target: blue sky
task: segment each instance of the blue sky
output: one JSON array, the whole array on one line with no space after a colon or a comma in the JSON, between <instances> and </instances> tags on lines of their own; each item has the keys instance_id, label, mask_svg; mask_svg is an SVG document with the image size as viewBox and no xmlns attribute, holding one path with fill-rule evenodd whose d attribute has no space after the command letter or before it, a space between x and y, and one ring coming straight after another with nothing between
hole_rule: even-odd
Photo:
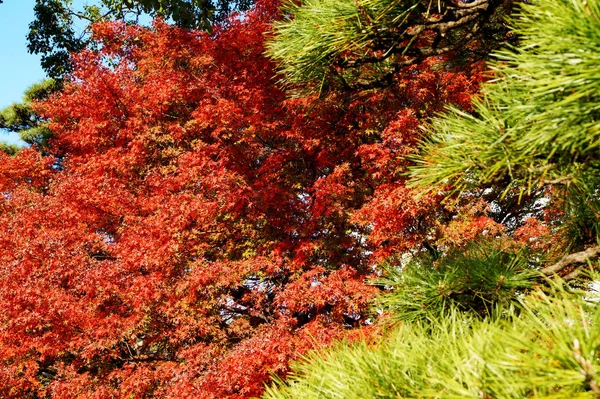
<instances>
[{"instance_id":1,"label":"blue sky","mask_svg":"<svg viewBox=\"0 0 600 399\"><path fill-rule=\"evenodd\" d=\"M0 56L2 60L0 64L0 109L21 99L24 91L27 87L45 77L44 73L39 64L39 56L27 54L26 39L29 24L34 18L33 9L35 0L5 0L0 6Z\"/></svg>"},{"instance_id":2,"label":"blue sky","mask_svg":"<svg viewBox=\"0 0 600 399\"><path fill-rule=\"evenodd\" d=\"M14 102L20 101L26 88L32 84L43 79L45 75L39 64L39 57L28 54L26 44L26 37L29 23L34 19L33 9L35 0L4 0L3 4L0 4L0 110ZM0 135L0 140L14 143L19 139L17 135L9 135L3 132Z\"/></svg>"},{"instance_id":3,"label":"blue sky","mask_svg":"<svg viewBox=\"0 0 600 399\"><path fill-rule=\"evenodd\" d=\"M28 54L26 39L29 24L33 21L35 0L5 0L0 6L0 110L15 102L20 102L26 89L33 84L44 79L46 75L40 66L40 56ZM19 139L17 134L9 134L0 129L0 141L23 144ZM99 1L75 0L73 3L77 9L82 9L83 4L90 4L99 3Z\"/></svg>"},{"instance_id":4,"label":"blue sky","mask_svg":"<svg viewBox=\"0 0 600 399\"><path fill-rule=\"evenodd\" d=\"M0 6L0 110L15 102L20 102L26 89L33 84L44 79L46 75L40 66L40 57L27 53L26 36L28 32L28 25L33 21L35 0L5 0ZM0 129L0 141L24 145L19 139L17 134L10 134ZM76 9L81 10L85 4L99 4L99 1L87 0L76 0L72 2ZM142 23L149 24L151 19L147 16L142 18Z\"/></svg>"}]
</instances>

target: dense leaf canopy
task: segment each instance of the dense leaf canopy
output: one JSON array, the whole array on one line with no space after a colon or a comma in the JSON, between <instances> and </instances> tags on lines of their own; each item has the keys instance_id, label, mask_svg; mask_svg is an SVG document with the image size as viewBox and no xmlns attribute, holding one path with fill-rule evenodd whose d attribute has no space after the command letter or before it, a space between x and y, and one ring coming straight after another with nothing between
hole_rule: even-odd
<instances>
[{"instance_id":1,"label":"dense leaf canopy","mask_svg":"<svg viewBox=\"0 0 600 399\"><path fill-rule=\"evenodd\" d=\"M549 5L523 7L516 33L508 33L504 20L512 4L493 0L421 2L310 0L301 5L264 0L243 15L234 15L209 30L191 30L156 19L151 27L98 18L98 8L85 10L94 20L91 39L67 60L72 70L54 90L51 81L31 89L22 108L17 105L1 113L4 126L30 132L32 147L17 151L8 147L0 156L0 394L7 398L249 398L262 395L272 376L284 380L293 361L310 351L343 339L325 358L309 354L312 363L298 363L291 379L268 389L267 397L517 397L558 393L585 398L600 391L595 380L598 311L589 294L548 282L547 277L559 274L572 283L599 258L595 74L598 2L548 0ZM495 83L484 83L488 51L522 36L521 48L499 52ZM104 1L118 13L158 7L165 16L177 17L165 2ZM567 38L554 40L535 29L546 25ZM409 186L409 172L426 190L417 195ZM70 25L62 17L55 20L58 31ZM182 7L208 3L170 1ZM487 114L504 125L488 124ZM471 103L484 84L483 97Z\"/></svg>"},{"instance_id":2,"label":"dense leaf canopy","mask_svg":"<svg viewBox=\"0 0 600 399\"><path fill-rule=\"evenodd\" d=\"M470 95L478 90L482 65L444 69L445 60L433 57L398 72L395 86L380 91L358 93L332 92L318 101L314 96L290 100L276 83L274 65L263 53L265 35L278 13L278 4L263 2L242 18L233 19L211 32L188 31L157 21L151 29L125 23L106 22L94 25L95 48L84 50L73 58L74 70L60 92L33 107L53 134L45 147L26 148L12 157L3 154L0 166L0 259L0 395L4 397L139 397L242 398L259 395L272 374L284 376L290 359L337 338L352 336L352 330L375 321L367 303L379 289L364 282L375 273L374 262L426 244L435 246L444 234L439 220L452 220L458 209L441 206L436 195L416 203L404 185L405 155L411 153L420 136L420 122L449 102L468 108ZM473 211L451 230L472 237L498 224L467 197L459 206Z\"/></svg>"}]
</instances>

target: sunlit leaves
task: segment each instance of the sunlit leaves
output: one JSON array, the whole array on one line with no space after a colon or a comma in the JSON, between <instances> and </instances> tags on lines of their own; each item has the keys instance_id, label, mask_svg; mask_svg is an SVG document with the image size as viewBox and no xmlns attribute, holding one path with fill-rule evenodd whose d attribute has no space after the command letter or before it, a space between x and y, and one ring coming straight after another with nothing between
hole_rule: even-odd
<instances>
[{"instance_id":1,"label":"sunlit leaves","mask_svg":"<svg viewBox=\"0 0 600 399\"><path fill-rule=\"evenodd\" d=\"M35 106L54 134L42 154L31 148L11 157L2 154L0 228L1 247L0 324L1 371L0 390L7 398L31 395L58 397L139 397L242 398L260 395L272 372L284 377L290 361L313 348L353 334L351 330L372 323L369 302L379 290L365 281L374 275L377 260L427 245L438 245L440 220L451 220L456 210L438 206L439 196L417 203L404 186L405 156L414 151L422 122L449 102L468 108L468 97L478 89L480 65L467 70L441 68L445 60L434 57L398 73L395 87L367 93L331 92L327 96L290 99L276 84L274 65L264 54L264 37L278 11L275 3L263 2L242 18L232 19L212 33L182 30L157 20L150 29L123 23L99 23L92 29L99 48L74 54L74 69L62 91ZM475 237L484 228L467 226Z\"/></svg>"}]
</instances>

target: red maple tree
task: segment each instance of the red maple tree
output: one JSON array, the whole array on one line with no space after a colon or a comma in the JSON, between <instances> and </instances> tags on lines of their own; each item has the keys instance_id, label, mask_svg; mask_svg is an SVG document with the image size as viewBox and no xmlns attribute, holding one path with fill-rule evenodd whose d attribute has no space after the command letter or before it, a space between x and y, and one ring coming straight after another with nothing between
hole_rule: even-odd
<instances>
[{"instance_id":1,"label":"red maple tree","mask_svg":"<svg viewBox=\"0 0 600 399\"><path fill-rule=\"evenodd\" d=\"M96 25L93 32L101 50L87 50L75 56L75 70L63 91L38 106L55 134L47 150L24 149L15 157L0 155L0 396L8 398L43 397L70 398L154 397L169 398L246 398L260 395L271 374L285 375L290 359L335 339L369 333L354 327L369 327L368 303L377 290L367 283L379 261L439 239L442 223L457 211L443 206L435 196L415 201L404 184L405 161L421 136L419 125L448 102L467 107L481 80L481 64L459 69L437 67L446 60L437 56L399 72L391 88L365 92L333 92L322 98L288 99L276 82L275 66L264 55L264 37L277 13L277 3L262 2L244 18L234 19L211 34L181 30L158 21L151 30L115 22ZM483 211L464 214L471 235L496 225Z\"/></svg>"}]
</instances>

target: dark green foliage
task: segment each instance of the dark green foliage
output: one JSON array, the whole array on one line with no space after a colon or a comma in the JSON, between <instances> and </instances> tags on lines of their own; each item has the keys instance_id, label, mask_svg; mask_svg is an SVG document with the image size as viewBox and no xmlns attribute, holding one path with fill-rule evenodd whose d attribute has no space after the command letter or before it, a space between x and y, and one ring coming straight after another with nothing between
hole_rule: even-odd
<instances>
[{"instance_id":1,"label":"dark green foliage","mask_svg":"<svg viewBox=\"0 0 600 399\"><path fill-rule=\"evenodd\" d=\"M14 145L10 145L3 142L0 142L0 151L6 153L10 155L15 155L19 149L20 148Z\"/></svg>"},{"instance_id":2,"label":"dark green foliage","mask_svg":"<svg viewBox=\"0 0 600 399\"><path fill-rule=\"evenodd\" d=\"M57 79L61 78L70 71L69 57L70 53L79 51L90 44L89 24L100 21L113 20L122 20L137 22L141 14L169 19L179 26L194 29L210 30L213 23L223 21L233 11L246 11L254 4L254 0L138 0L97 0L94 5L86 5L83 10L75 9L69 0L37 0L34 8L35 20L31 23L28 37L28 48L30 52L41 56L43 68L49 77ZM83 28L79 31L73 28L75 22Z\"/></svg>"},{"instance_id":3,"label":"dark green foliage","mask_svg":"<svg viewBox=\"0 0 600 399\"><path fill-rule=\"evenodd\" d=\"M128 14L140 15L142 13L147 13L153 16L159 16L171 20L176 24L183 27L195 29L210 29L211 22L222 21L228 16L231 11L238 10L243 11L248 10L254 1L242 0L219 0L215 1L207 0L140 0L136 1L130 0L102 0L102 4L108 11L106 12L113 13L118 19L125 19Z\"/></svg>"},{"instance_id":4,"label":"dark green foliage","mask_svg":"<svg viewBox=\"0 0 600 399\"><path fill-rule=\"evenodd\" d=\"M254 3L254 0L218 0L214 1L208 0L142 0L138 2L144 12L172 19L177 24L184 27L198 29L210 29L211 23L224 21L232 11L248 11ZM123 0L113 0L114 3L123 3Z\"/></svg>"},{"instance_id":5,"label":"dark green foliage","mask_svg":"<svg viewBox=\"0 0 600 399\"><path fill-rule=\"evenodd\" d=\"M562 223L560 228L569 245L569 250L576 250L591 245L600 244L600 173L600 166L589 170L583 171L578 178L578 184L572 184L567 187L560 193L563 203L564 214Z\"/></svg>"},{"instance_id":6,"label":"dark green foliage","mask_svg":"<svg viewBox=\"0 0 600 399\"><path fill-rule=\"evenodd\" d=\"M77 34L73 28L73 16L63 0L37 0L34 7L35 19L29 26L30 31L27 36L29 53L41 55L41 66L50 78L59 78L70 70L69 63L70 53L79 51L86 46L87 41L84 37Z\"/></svg>"},{"instance_id":7,"label":"dark green foliage","mask_svg":"<svg viewBox=\"0 0 600 399\"><path fill-rule=\"evenodd\" d=\"M44 121L31 109L32 101L44 99L61 88L60 83L52 79L48 79L33 85L26 90L22 103L15 103L1 110L0 111L0 128L12 132L16 132L20 134L22 140L29 144L36 145L45 145L51 134L50 130L45 126Z\"/></svg>"},{"instance_id":8,"label":"dark green foliage","mask_svg":"<svg viewBox=\"0 0 600 399\"><path fill-rule=\"evenodd\" d=\"M394 313L394 318L404 321L412 321L443 317L451 308L481 316L487 316L491 313L515 303L520 295L532 288L535 281L535 274L529 265L528 258L523 251L504 250L491 243L471 244L468 248L452 251L435 262L428 256L418 256L402 267L387 265L386 276L376 283L394 290L377 298L376 306Z\"/></svg>"}]
</instances>

